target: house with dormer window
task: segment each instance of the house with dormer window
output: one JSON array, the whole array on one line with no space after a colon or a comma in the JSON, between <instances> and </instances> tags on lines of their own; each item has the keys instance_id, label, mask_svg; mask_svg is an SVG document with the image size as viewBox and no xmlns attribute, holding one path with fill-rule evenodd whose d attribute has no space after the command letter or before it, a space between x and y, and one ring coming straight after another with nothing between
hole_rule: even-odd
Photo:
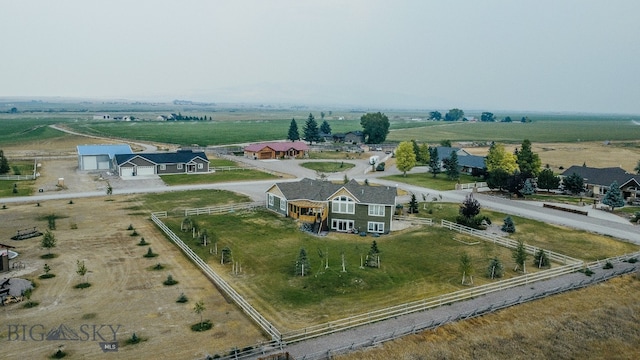
<instances>
[{"instance_id":1,"label":"house with dormer window","mask_svg":"<svg viewBox=\"0 0 640 360\"><path fill-rule=\"evenodd\" d=\"M266 207L270 210L310 225L315 233L323 231L354 232L365 232L383 234L388 233L391 228L396 202L397 188L388 186L374 186L362 185L353 179L345 184L338 184L330 182L305 178L295 182L283 182L272 185L266 192Z\"/></svg>"}]
</instances>

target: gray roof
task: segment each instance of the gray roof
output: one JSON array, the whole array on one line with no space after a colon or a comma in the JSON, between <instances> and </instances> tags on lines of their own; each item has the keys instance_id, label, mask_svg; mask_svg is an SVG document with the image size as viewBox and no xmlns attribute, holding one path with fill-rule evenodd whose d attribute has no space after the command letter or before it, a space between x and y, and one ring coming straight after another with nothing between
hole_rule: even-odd
<instances>
[{"instance_id":1,"label":"gray roof","mask_svg":"<svg viewBox=\"0 0 640 360\"><path fill-rule=\"evenodd\" d=\"M486 167L485 162L485 157L481 156L473 155L468 155L464 156L459 156L458 159L458 165L461 166L465 167L482 169Z\"/></svg>"},{"instance_id":2,"label":"gray roof","mask_svg":"<svg viewBox=\"0 0 640 360\"><path fill-rule=\"evenodd\" d=\"M146 159L156 164L171 164L188 163L196 158L200 158L208 162L208 158L204 152L196 152L189 150L180 150L176 152L158 153L147 153L125 154L118 154L115 156L117 164L122 164L138 156Z\"/></svg>"},{"instance_id":3,"label":"gray roof","mask_svg":"<svg viewBox=\"0 0 640 360\"><path fill-rule=\"evenodd\" d=\"M373 186L361 185L356 181L352 179L346 184L337 184L327 181L323 181L304 178L297 182L275 183L288 201L297 200L326 201L330 200L330 197L341 189L344 188L352 194L356 198L359 203L395 205L395 199L397 192L397 187L381 186Z\"/></svg>"},{"instance_id":4,"label":"gray roof","mask_svg":"<svg viewBox=\"0 0 640 360\"><path fill-rule=\"evenodd\" d=\"M640 184L640 175L630 174L620 167L602 168L592 168L584 166L580 166L574 165L564 171L561 175L566 177L576 173L581 176L586 184L598 185L608 187L615 181L621 187L630 181Z\"/></svg>"}]
</instances>

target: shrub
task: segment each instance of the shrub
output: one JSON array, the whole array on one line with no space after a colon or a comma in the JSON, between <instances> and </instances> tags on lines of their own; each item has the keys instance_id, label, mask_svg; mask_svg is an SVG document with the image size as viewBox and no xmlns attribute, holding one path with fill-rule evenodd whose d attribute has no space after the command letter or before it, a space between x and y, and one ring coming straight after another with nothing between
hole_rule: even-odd
<instances>
[{"instance_id":1,"label":"shrub","mask_svg":"<svg viewBox=\"0 0 640 360\"><path fill-rule=\"evenodd\" d=\"M638 259L634 257L635 258L631 258L626 261L629 263L635 263L639 260Z\"/></svg>"},{"instance_id":2,"label":"shrub","mask_svg":"<svg viewBox=\"0 0 640 360\"><path fill-rule=\"evenodd\" d=\"M132 224L130 224L127 229L128 230L134 230L134 228Z\"/></svg>"},{"instance_id":3,"label":"shrub","mask_svg":"<svg viewBox=\"0 0 640 360\"><path fill-rule=\"evenodd\" d=\"M200 332L210 330L213 326L213 325L210 320L204 320L203 322L199 322L190 326L192 331Z\"/></svg>"},{"instance_id":4,"label":"shrub","mask_svg":"<svg viewBox=\"0 0 640 360\"><path fill-rule=\"evenodd\" d=\"M170 286L174 285L178 283L178 281L173 279L172 275L168 275L167 279L162 283L165 285Z\"/></svg>"},{"instance_id":5,"label":"shrub","mask_svg":"<svg viewBox=\"0 0 640 360\"><path fill-rule=\"evenodd\" d=\"M161 270L165 268L161 263L158 263L151 268L154 270Z\"/></svg>"},{"instance_id":6,"label":"shrub","mask_svg":"<svg viewBox=\"0 0 640 360\"><path fill-rule=\"evenodd\" d=\"M126 343L129 344L136 344L142 341L141 338L138 337L135 332L134 332L130 338L126 340Z\"/></svg>"},{"instance_id":7,"label":"shrub","mask_svg":"<svg viewBox=\"0 0 640 360\"><path fill-rule=\"evenodd\" d=\"M609 261L607 261L603 267L603 269L612 269L614 267L612 263Z\"/></svg>"},{"instance_id":8,"label":"shrub","mask_svg":"<svg viewBox=\"0 0 640 360\"><path fill-rule=\"evenodd\" d=\"M150 244L143 238L145 237L142 237L139 242L138 245L139 246L144 246Z\"/></svg>"},{"instance_id":9,"label":"shrub","mask_svg":"<svg viewBox=\"0 0 640 360\"><path fill-rule=\"evenodd\" d=\"M182 292L176 301L178 303L184 303L188 302L188 300L187 296L183 293Z\"/></svg>"},{"instance_id":10,"label":"shrub","mask_svg":"<svg viewBox=\"0 0 640 360\"><path fill-rule=\"evenodd\" d=\"M132 230L134 231L130 234L130 236L134 237L132 236L137 236L139 235L136 230Z\"/></svg>"},{"instance_id":11,"label":"shrub","mask_svg":"<svg viewBox=\"0 0 640 360\"><path fill-rule=\"evenodd\" d=\"M144 255L142 255L146 258L151 258L156 257L159 255L155 253L154 254L151 247L149 247L147 253Z\"/></svg>"}]
</instances>

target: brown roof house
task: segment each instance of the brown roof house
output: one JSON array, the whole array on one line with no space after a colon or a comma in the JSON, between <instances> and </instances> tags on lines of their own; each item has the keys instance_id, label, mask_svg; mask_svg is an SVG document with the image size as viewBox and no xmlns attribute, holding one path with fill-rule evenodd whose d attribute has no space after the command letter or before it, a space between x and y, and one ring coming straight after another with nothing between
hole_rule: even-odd
<instances>
[{"instance_id":1,"label":"brown roof house","mask_svg":"<svg viewBox=\"0 0 640 360\"><path fill-rule=\"evenodd\" d=\"M310 225L310 230L316 233L329 230L341 232L365 232L381 234L387 234L391 229L396 202L397 188L386 186L372 186L362 185L352 179L347 184L337 184L330 182L305 178L299 181L276 183L266 191L266 207L270 210Z\"/></svg>"},{"instance_id":2,"label":"brown roof house","mask_svg":"<svg viewBox=\"0 0 640 360\"><path fill-rule=\"evenodd\" d=\"M306 143L299 141L293 142L273 142L252 144L244 148L244 155L249 158L262 160L267 159L275 159L298 158L304 157L308 154L309 148Z\"/></svg>"}]
</instances>

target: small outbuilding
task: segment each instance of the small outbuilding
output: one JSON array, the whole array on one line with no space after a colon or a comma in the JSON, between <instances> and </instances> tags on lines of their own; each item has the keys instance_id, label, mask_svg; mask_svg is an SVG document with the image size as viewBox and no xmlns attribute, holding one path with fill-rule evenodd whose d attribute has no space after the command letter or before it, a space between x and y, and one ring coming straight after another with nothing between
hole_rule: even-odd
<instances>
[{"instance_id":1,"label":"small outbuilding","mask_svg":"<svg viewBox=\"0 0 640 360\"><path fill-rule=\"evenodd\" d=\"M94 145L77 145L78 161L78 169L81 170L91 171L96 170L114 170L113 165L113 160L116 154L132 154L133 152L130 146L126 144L98 144Z\"/></svg>"}]
</instances>

